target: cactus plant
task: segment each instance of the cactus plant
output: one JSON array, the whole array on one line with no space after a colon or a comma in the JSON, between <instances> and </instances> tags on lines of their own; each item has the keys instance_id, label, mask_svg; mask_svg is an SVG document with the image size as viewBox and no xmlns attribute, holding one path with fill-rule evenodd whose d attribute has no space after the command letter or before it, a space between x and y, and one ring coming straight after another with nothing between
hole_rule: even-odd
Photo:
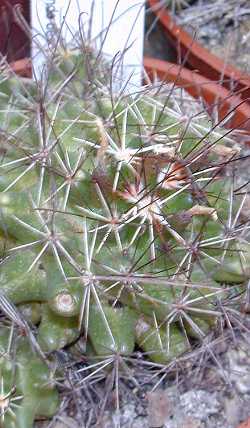
<instances>
[{"instance_id":1,"label":"cactus plant","mask_svg":"<svg viewBox=\"0 0 250 428\"><path fill-rule=\"evenodd\" d=\"M131 95L122 88L115 93L110 82L111 67L90 49L66 51L61 44L48 61L48 69L39 83L17 77L10 70L2 69L0 82L1 160L0 168L1 252L0 293L12 302L36 332L35 337L42 351L48 356L84 337L98 359L117 354L129 357L138 346L147 359L161 365L167 364L192 348L192 342L201 343L206 336L223 318L222 306L231 298L234 288L243 294L249 274L248 223L243 223L241 217L246 195L236 191L235 173L239 151L229 133L218 125L212 125L204 112L184 113L173 91L162 85L150 84ZM16 417L20 426L31 426L36 415L51 416L56 409L57 396L53 388L45 392L33 385L26 375L28 338L17 341L17 390L24 398ZM38 355L33 357L37 384L45 382L49 375ZM33 400L40 401L40 392L53 405L47 414L42 400L34 406ZM11 385L5 386L6 378L4 361L2 395L11 389ZM4 421L6 427L14 427L10 409ZM24 395L34 393L31 401ZM6 342L7 329L2 334Z\"/></svg>"},{"instance_id":2,"label":"cactus plant","mask_svg":"<svg viewBox=\"0 0 250 428\"><path fill-rule=\"evenodd\" d=\"M8 428L32 428L36 417L38 416L51 417L57 409L59 404L59 397L54 385L53 374L44 362L36 355L31 353L30 344L26 337L20 337L14 340L13 335L13 328L2 325L0 335L1 361L0 360L1 382L1 398L0 402L1 414L1 426Z\"/></svg>"}]
</instances>

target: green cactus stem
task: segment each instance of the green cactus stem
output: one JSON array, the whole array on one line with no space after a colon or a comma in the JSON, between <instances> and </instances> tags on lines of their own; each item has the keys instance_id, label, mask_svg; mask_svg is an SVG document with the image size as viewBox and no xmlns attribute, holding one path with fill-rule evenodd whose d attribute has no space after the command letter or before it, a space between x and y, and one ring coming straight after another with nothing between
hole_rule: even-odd
<instances>
[{"instance_id":1,"label":"green cactus stem","mask_svg":"<svg viewBox=\"0 0 250 428\"><path fill-rule=\"evenodd\" d=\"M24 337L17 338L14 346L16 349L14 353L12 350L12 334L10 329L6 327L1 327L0 338L1 360L0 358L1 396L5 397L5 406L1 415L1 425L4 428L33 428L36 417L52 417L58 409L59 403L59 397L55 385L53 374L44 362L41 361L36 355L32 353L28 339Z\"/></svg>"},{"instance_id":2,"label":"green cactus stem","mask_svg":"<svg viewBox=\"0 0 250 428\"><path fill-rule=\"evenodd\" d=\"M133 352L135 344L135 326L137 315L135 312L128 308L114 308L103 304L102 307L95 305L91 305L90 309L89 318L88 333L93 347L97 355L104 356L119 353L125 355L129 355Z\"/></svg>"},{"instance_id":3,"label":"green cactus stem","mask_svg":"<svg viewBox=\"0 0 250 428\"><path fill-rule=\"evenodd\" d=\"M154 362L164 365L179 357L187 351L189 350L189 346L184 336L175 324L171 324L168 328L165 324L165 326L157 327L149 324L146 318L140 317L137 323L136 328L136 340L137 344L141 347L147 357Z\"/></svg>"}]
</instances>

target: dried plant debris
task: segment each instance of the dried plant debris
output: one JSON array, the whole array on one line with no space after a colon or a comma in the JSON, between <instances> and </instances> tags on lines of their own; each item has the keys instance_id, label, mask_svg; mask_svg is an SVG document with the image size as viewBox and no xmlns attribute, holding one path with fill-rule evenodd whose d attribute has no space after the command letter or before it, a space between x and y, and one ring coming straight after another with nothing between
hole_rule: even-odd
<instances>
[{"instance_id":1,"label":"dried plant debris","mask_svg":"<svg viewBox=\"0 0 250 428\"><path fill-rule=\"evenodd\" d=\"M250 66L249 44L250 36L250 6L248 0L193 0L189 1L183 0L163 0L158 3L158 7L167 7L169 13L173 16L174 20L188 32L207 49L225 61L225 64L231 63L242 70L249 74ZM157 19L149 6L146 16L146 33L144 49L147 55L167 60L173 62L177 62L176 53L169 42L164 35L161 27L158 23Z\"/></svg>"},{"instance_id":2,"label":"dried plant debris","mask_svg":"<svg viewBox=\"0 0 250 428\"><path fill-rule=\"evenodd\" d=\"M0 306L3 316L1 320L1 422L4 428L31 428L38 417L53 418L49 426L63 422L64 417L73 418L79 426L101 425L109 408L119 425L122 400L131 396L140 403L143 383L149 389L161 385L170 377L192 370L193 378L199 379L209 361L221 370L221 363L213 346L225 336L234 337L235 329L246 329L246 310L249 296L248 287L250 268L249 219L242 219L247 193L245 184L239 187L236 177L243 156L235 145L233 132L210 120L200 105L194 103L187 111L188 97L158 82L151 82L130 95L125 85L117 91L112 78L113 68L80 39L78 45L70 51L59 38L56 49L48 52L48 73L44 73L40 82L19 78L7 67L1 68L0 85L0 120L1 152L0 177L1 237Z\"/></svg>"},{"instance_id":3,"label":"dried plant debris","mask_svg":"<svg viewBox=\"0 0 250 428\"><path fill-rule=\"evenodd\" d=\"M175 8L175 15L178 23L186 28L189 32L193 33L198 40L208 49L221 58L224 58L225 62L233 63L245 71L249 73L250 61L249 51L250 29L250 3L246 0L202 0L194 2L186 9Z\"/></svg>"}]
</instances>

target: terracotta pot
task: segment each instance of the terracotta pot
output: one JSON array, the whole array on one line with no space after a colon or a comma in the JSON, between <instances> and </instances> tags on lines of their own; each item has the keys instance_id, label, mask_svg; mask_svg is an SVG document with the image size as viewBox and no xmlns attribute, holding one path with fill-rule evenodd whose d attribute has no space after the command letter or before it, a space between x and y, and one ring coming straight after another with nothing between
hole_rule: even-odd
<instances>
[{"instance_id":1,"label":"terracotta pot","mask_svg":"<svg viewBox=\"0 0 250 428\"><path fill-rule=\"evenodd\" d=\"M196 98L202 98L211 109L215 105L218 109L219 117L221 121L227 116L230 111L234 111L233 117L227 122L226 126L232 128L238 128L246 130L250 134L250 105L238 96L233 94L227 89L201 75L182 66L153 58L144 57L144 66L148 75L152 78L156 75L162 80L169 82L174 82L175 85L186 89L189 94Z\"/></svg>"},{"instance_id":2,"label":"terracotta pot","mask_svg":"<svg viewBox=\"0 0 250 428\"><path fill-rule=\"evenodd\" d=\"M0 0L0 52L7 57L7 59L9 62L17 60L25 57L29 57L30 53L30 41L28 36L23 30L15 18L15 10L19 9L22 14L27 22L30 22L30 0Z\"/></svg>"},{"instance_id":3,"label":"terracotta pot","mask_svg":"<svg viewBox=\"0 0 250 428\"><path fill-rule=\"evenodd\" d=\"M187 32L177 25L164 6L160 6L159 0L147 0L152 10L159 19L162 25L169 42L180 52L182 59L185 60L184 66L186 63L194 69L198 70L204 76L211 80L215 80L221 82L223 86L230 88L234 87L234 91L240 93L242 98L246 100L250 98L250 76L242 72L231 65L226 65L224 61L220 59L206 49L199 43L194 40Z\"/></svg>"},{"instance_id":4,"label":"terracotta pot","mask_svg":"<svg viewBox=\"0 0 250 428\"><path fill-rule=\"evenodd\" d=\"M19 75L23 77L31 77L32 75L32 70L31 61L29 58L25 58L11 63L10 65L13 71Z\"/></svg>"},{"instance_id":5,"label":"terracotta pot","mask_svg":"<svg viewBox=\"0 0 250 428\"><path fill-rule=\"evenodd\" d=\"M250 428L250 417L248 420L242 423L237 427L239 428Z\"/></svg>"}]
</instances>

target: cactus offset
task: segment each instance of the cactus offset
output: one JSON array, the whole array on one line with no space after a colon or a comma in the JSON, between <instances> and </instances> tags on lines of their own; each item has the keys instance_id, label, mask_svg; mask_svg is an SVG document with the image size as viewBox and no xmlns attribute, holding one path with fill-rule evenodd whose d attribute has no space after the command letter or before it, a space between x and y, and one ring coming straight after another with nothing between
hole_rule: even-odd
<instances>
[{"instance_id":1,"label":"cactus offset","mask_svg":"<svg viewBox=\"0 0 250 428\"><path fill-rule=\"evenodd\" d=\"M59 402L59 397L54 384L53 374L41 359L31 352L30 345L26 337L20 337L13 340L13 329L1 326L0 340L1 358L0 362L1 390L0 404L1 420L1 426L8 428L32 428L35 420L36 416L51 417L55 413L58 408Z\"/></svg>"}]
</instances>

